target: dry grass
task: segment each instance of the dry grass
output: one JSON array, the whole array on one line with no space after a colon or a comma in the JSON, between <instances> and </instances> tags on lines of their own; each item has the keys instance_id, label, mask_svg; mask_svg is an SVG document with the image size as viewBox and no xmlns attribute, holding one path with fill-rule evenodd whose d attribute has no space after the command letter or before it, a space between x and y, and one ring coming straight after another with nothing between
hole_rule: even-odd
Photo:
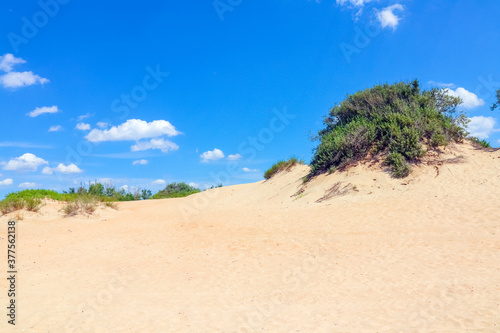
<instances>
[{"instance_id":1,"label":"dry grass","mask_svg":"<svg viewBox=\"0 0 500 333\"><path fill-rule=\"evenodd\" d=\"M342 182L336 182L330 189L326 190L324 195L315 202L319 203L327 200L337 196L341 196L346 195L349 191L353 190L358 191L357 187L355 186L353 187L351 183L346 184L348 185L342 186Z\"/></svg>"}]
</instances>

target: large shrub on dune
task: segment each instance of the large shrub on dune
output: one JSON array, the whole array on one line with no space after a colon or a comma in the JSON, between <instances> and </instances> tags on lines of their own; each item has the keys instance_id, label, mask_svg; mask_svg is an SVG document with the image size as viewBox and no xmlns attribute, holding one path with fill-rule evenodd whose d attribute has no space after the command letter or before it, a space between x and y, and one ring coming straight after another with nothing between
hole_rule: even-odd
<instances>
[{"instance_id":1,"label":"large shrub on dune","mask_svg":"<svg viewBox=\"0 0 500 333\"><path fill-rule=\"evenodd\" d=\"M407 177L411 170L408 162L417 161L425 154L426 150L444 146L452 142L461 142L467 134L465 128L468 119L462 114L457 114L457 107L462 101L458 98L450 96L442 89L434 89L427 91L421 91L417 80L410 83L403 82L391 85L384 84L350 95L343 101L332 108L329 114L324 120L325 128L319 132L317 139L321 142L316 149L311 164L311 177L329 170L340 169L365 158L370 154L385 153L385 164L390 166L394 177Z\"/></svg>"}]
</instances>

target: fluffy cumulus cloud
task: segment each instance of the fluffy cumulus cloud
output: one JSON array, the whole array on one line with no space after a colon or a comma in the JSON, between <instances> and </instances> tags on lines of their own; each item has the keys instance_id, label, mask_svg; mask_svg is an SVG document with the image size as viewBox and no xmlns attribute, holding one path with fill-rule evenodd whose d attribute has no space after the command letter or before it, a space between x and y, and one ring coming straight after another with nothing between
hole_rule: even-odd
<instances>
[{"instance_id":1,"label":"fluffy cumulus cloud","mask_svg":"<svg viewBox=\"0 0 500 333\"><path fill-rule=\"evenodd\" d=\"M108 123L104 122L97 122L97 123L96 125L100 128L106 128L110 125Z\"/></svg>"},{"instance_id":2,"label":"fluffy cumulus cloud","mask_svg":"<svg viewBox=\"0 0 500 333\"><path fill-rule=\"evenodd\" d=\"M161 179L158 179L154 181L150 184L155 185L164 185L166 184L165 180Z\"/></svg>"},{"instance_id":3,"label":"fluffy cumulus cloud","mask_svg":"<svg viewBox=\"0 0 500 333\"><path fill-rule=\"evenodd\" d=\"M47 161L34 155L35 154L27 153L19 157L12 159L7 162L1 162L0 165L2 165L4 170L28 171L36 171L41 165L48 164Z\"/></svg>"},{"instance_id":4,"label":"fluffy cumulus cloud","mask_svg":"<svg viewBox=\"0 0 500 333\"><path fill-rule=\"evenodd\" d=\"M45 78L39 76L30 71L23 72L10 72L0 76L0 83L6 88L16 88L28 86L38 84L44 84L49 82L49 80Z\"/></svg>"},{"instance_id":5,"label":"fluffy cumulus cloud","mask_svg":"<svg viewBox=\"0 0 500 333\"><path fill-rule=\"evenodd\" d=\"M394 29L396 29L398 25L401 18L394 12L400 12L404 9L402 5L398 4L394 4L381 10L377 12L377 18L380 23L381 27L384 28L388 27Z\"/></svg>"},{"instance_id":6,"label":"fluffy cumulus cloud","mask_svg":"<svg viewBox=\"0 0 500 333\"><path fill-rule=\"evenodd\" d=\"M190 182L188 185L195 188L200 188L200 185L199 184L194 182Z\"/></svg>"},{"instance_id":7,"label":"fluffy cumulus cloud","mask_svg":"<svg viewBox=\"0 0 500 333\"><path fill-rule=\"evenodd\" d=\"M3 56L0 56L0 70L5 72L9 72L13 70L14 65L26 63L26 61L20 58L16 58L13 54L8 53Z\"/></svg>"},{"instance_id":8,"label":"fluffy cumulus cloud","mask_svg":"<svg viewBox=\"0 0 500 333\"><path fill-rule=\"evenodd\" d=\"M149 163L148 160L143 159L134 161L133 162L132 164L135 165L147 165Z\"/></svg>"},{"instance_id":9,"label":"fluffy cumulus cloud","mask_svg":"<svg viewBox=\"0 0 500 333\"><path fill-rule=\"evenodd\" d=\"M143 151L152 149L156 149L160 150L165 153L169 151L173 151L178 150L179 146L172 142L168 140L161 138L157 139L152 139L149 141L145 141L136 143L135 145L131 146L131 151L135 152L136 151Z\"/></svg>"},{"instance_id":10,"label":"fluffy cumulus cloud","mask_svg":"<svg viewBox=\"0 0 500 333\"><path fill-rule=\"evenodd\" d=\"M171 137L180 134L170 122L163 120L156 120L148 123L148 122L138 119L130 119L118 126L114 126L107 130L93 129L86 137L87 140L91 142L116 141L131 141L149 138L155 138L164 135Z\"/></svg>"},{"instance_id":11,"label":"fluffy cumulus cloud","mask_svg":"<svg viewBox=\"0 0 500 333\"><path fill-rule=\"evenodd\" d=\"M462 99L463 103L461 104L464 108L471 109L485 104L485 101L481 99L475 94L461 87L460 87L455 90L450 89L446 89L447 92L450 96L459 97Z\"/></svg>"},{"instance_id":12,"label":"fluffy cumulus cloud","mask_svg":"<svg viewBox=\"0 0 500 333\"><path fill-rule=\"evenodd\" d=\"M480 139L487 139L491 133L498 131L494 128L497 121L492 117L477 116L471 118L467 128L471 135L479 138Z\"/></svg>"},{"instance_id":13,"label":"fluffy cumulus cloud","mask_svg":"<svg viewBox=\"0 0 500 333\"><path fill-rule=\"evenodd\" d=\"M19 183L19 188L32 188L36 187L36 183L29 182L25 182L20 184Z\"/></svg>"},{"instance_id":14,"label":"fluffy cumulus cloud","mask_svg":"<svg viewBox=\"0 0 500 333\"><path fill-rule=\"evenodd\" d=\"M39 76L30 71L20 72L13 71L13 67L18 64L26 63L26 61L20 58L17 58L11 54L8 53L0 57L0 71L7 72L0 76L0 84L5 88L16 88L38 84L42 84L47 83L50 81L47 79Z\"/></svg>"},{"instance_id":15,"label":"fluffy cumulus cloud","mask_svg":"<svg viewBox=\"0 0 500 333\"><path fill-rule=\"evenodd\" d=\"M71 174L81 173L84 171L74 164L65 165L61 162L57 167L53 168L47 167L45 167L42 171L43 174L47 174L49 175L54 173Z\"/></svg>"},{"instance_id":16,"label":"fluffy cumulus cloud","mask_svg":"<svg viewBox=\"0 0 500 333\"><path fill-rule=\"evenodd\" d=\"M232 155L228 155L227 160L233 161L238 160L242 158L242 155L238 154L234 154Z\"/></svg>"},{"instance_id":17,"label":"fluffy cumulus cloud","mask_svg":"<svg viewBox=\"0 0 500 333\"><path fill-rule=\"evenodd\" d=\"M259 172L259 170L257 169L251 169L247 167L243 167L242 170L245 172Z\"/></svg>"},{"instance_id":18,"label":"fluffy cumulus cloud","mask_svg":"<svg viewBox=\"0 0 500 333\"><path fill-rule=\"evenodd\" d=\"M49 107L38 107L34 110L28 113L27 115L31 117L36 117L43 114L52 114L57 113L60 111L57 106L53 106Z\"/></svg>"},{"instance_id":19,"label":"fluffy cumulus cloud","mask_svg":"<svg viewBox=\"0 0 500 333\"><path fill-rule=\"evenodd\" d=\"M55 132L62 131L62 126L58 125L53 125L55 126L51 126L48 131L51 132Z\"/></svg>"},{"instance_id":20,"label":"fluffy cumulus cloud","mask_svg":"<svg viewBox=\"0 0 500 333\"><path fill-rule=\"evenodd\" d=\"M83 123L79 123L76 125L76 129L84 131L87 131L91 129L91 128L90 124Z\"/></svg>"},{"instance_id":21,"label":"fluffy cumulus cloud","mask_svg":"<svg viewBox=\"0 0 500 333\"><path fill-rule=\"evenodd\" d=\"M212 151L207 151L200 155L201 159L202 162L205 163L209 163L207 162L218 160L224 158L224 153L219 149L216 148Z\"/></svg>"},{"instance_id":22,"label":"fluffy cumulus cloud","mask_svg":"<svg viewBox=\"0 0 500 333\"><path fill-rule=\"evenodd\" d=\"M13 184L13 180L11 179L6 179L1 181L0 182L0 186L8 186Z\"/></svg>"}]
</instances>

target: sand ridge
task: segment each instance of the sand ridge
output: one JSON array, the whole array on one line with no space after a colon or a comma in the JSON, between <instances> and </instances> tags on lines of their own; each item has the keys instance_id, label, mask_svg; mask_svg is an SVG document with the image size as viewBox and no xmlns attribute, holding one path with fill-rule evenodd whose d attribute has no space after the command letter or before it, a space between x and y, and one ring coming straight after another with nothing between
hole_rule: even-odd
<instances>
[{"instance_id":1,"label":"sand ridge","mask_svg":"<svg viewBox=\"0 0 500 333\"><path fill-rule=\"evenodd\" d=\"M27 332L465 332L498 332L500 323L500 210L496 202L500 196L500 151L486 151L464 144L449 147L442 153L415 167L408 179L393 179L381 164L361 163L343 172L318 176L306 184L301 181L308 171L308 166L299 166L265 181L210 190L186 198L120 203L119 209L101 208L92 216L62 217L61 203L50 202L38 213L21 213L24 218L18 224L19 241L18 324L14 330L1 320L0 331ZM0 229L0 245L5 246L6 226ZM12 215L0 217L3 227ZM6 251L0 251L0 259L6 263ZM6 294L2 293L0 303L6 304ZM7 281L3 279L0 286L5 291Z\"/></svg>"}]
</instances>

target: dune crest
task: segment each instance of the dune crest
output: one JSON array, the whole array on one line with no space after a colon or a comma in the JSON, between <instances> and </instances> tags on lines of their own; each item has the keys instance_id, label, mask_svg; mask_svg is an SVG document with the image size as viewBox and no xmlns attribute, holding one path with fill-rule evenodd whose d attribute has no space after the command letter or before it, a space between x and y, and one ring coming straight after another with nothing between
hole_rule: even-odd
<instances>
[{"instance_id":1,"label":"dune crest","mask_svg":"<svg viewBox=\"0 0 500 333\"><path fill-rule=\"evenodd\" d=\"M405 179L394 179L381 163L365 161L340 172L320 175L304 184L302 178L309 173L309 166L297 166L266 181L214 189L184 198L121 203L118 210L99 208L93 216L62 217L61 203L49 202L37 213L22 212L23 220L18 222L20 312L17 330L65 332L79 331L112 332L392 332L467 331L496 332L500 323L500 253L499 230L500 212L497 201L500 196L500 150L484 151L465 143L450 146L438 155L428 155ZM0 217L3 223L16 214ZM1 228L0 237L6 238L6 228ZM6 322L2 321L0 331L6 331ZM0 251L4 263L6 251Z\"/></svg>"}]
</instances>

